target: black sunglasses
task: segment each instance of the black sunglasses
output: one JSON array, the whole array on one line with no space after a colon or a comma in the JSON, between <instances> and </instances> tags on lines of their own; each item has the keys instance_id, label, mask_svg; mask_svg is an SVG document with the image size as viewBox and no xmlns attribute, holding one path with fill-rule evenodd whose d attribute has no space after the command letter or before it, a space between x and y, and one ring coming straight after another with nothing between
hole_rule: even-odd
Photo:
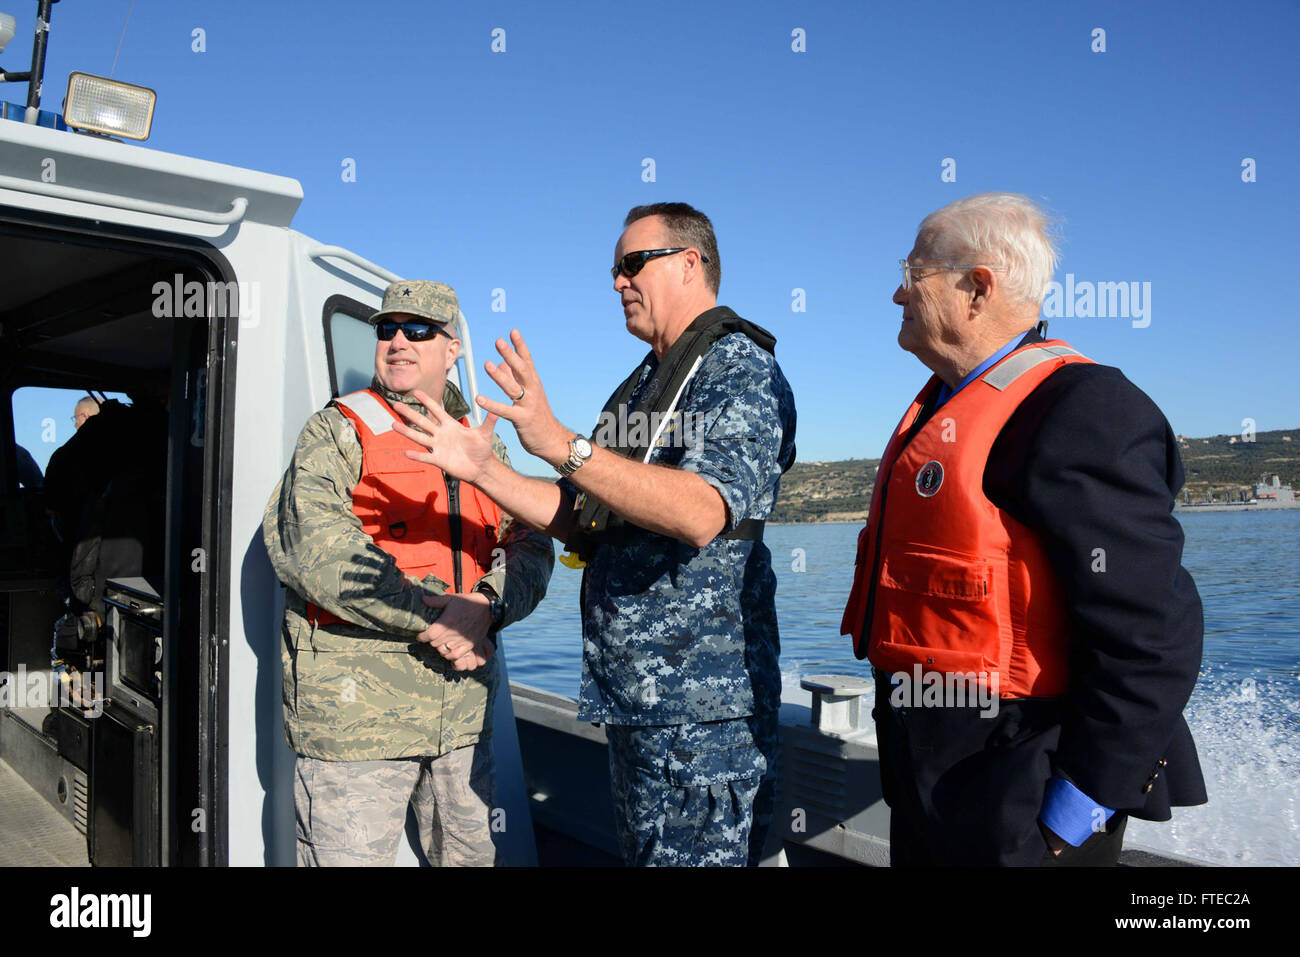
<instances>
[{"instance_id":1,"label":"black sunglasses","mask_svg":"<svg viewBox=\"0 0 1300 957\"><path fill-rule=\"evenodd\" d=\"M616 278L621 274L629 278L636 276L649 260L685 251L691 247L680 247L664 249L642 250L626 253L611 269L611 278ZM709 259L701 253L701 261L707 264Z\"/></svg>"},{"instance_id":2,"label":"black sunglasses","mask_svg":"<svg viewBox=\"0 0 1300 957\"><path fill-rule=\"evenodd\" d=\"M456 338L444 328L444 324L418 319L413 319L401 321L386 318L378 321L375 325L376 335L380 341L389 341L394 339L399 328L405 337L409 342L417 342L429 340L440 333L451 339Z\"/></svg>"}]
</instances>

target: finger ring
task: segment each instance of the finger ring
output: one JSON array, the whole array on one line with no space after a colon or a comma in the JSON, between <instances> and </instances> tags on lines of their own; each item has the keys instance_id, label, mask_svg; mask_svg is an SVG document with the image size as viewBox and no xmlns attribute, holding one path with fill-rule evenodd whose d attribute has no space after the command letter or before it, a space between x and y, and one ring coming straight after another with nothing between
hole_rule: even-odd
<instances>
[{"instance_id":1,"label":"finger ring","mask_svg":"<svg viewBox=\"0 0 1300 957\"><path fill-rule=\"evenodd\" d=\"M519 395L511 400L516 403L522 400L525 395L526 391L521 385L521 391Z\"/></svg>"},{"instance_id":2,"label":"finger ring","mask_svg":"<svg viewBox=\"0 0 1300 957\"><path fill-rule=\"evenodd\" d=\"M450 646L449 643L445 643L442 647L442 649L444 652L448 651Z\"/></svg>"}]
</instances>

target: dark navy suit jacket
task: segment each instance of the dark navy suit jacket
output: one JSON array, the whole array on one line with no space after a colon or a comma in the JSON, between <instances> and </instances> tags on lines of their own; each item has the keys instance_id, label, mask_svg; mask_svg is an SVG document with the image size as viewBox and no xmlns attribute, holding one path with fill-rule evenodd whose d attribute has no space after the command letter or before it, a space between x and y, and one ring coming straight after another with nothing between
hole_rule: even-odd
<instances>
[{"instance_id":1,"label":"dark navy suit jacket","mask_svg":"<svg viewBox=\"0 0 1300 957\"><path fill-rule=\"evenodd\" d=\"M1092 799L1140 818L1168 820L1170 806L1202 804L1207 798L1193 740L1182 714L1201 666L1203 627L1201 602L1192 578L1181 565L1184 535L1170 508L1185 479L1176 438L1160 409L1116 368L1079 362L1062 367L1030 394L1007 422L991 450L982 485L987 498L1010 515L1045 536L1052 561L1064 584L1072 622L1069 689L1060 715L1061 731L1053 766ZM1042 340L1035 329L1020 344Z\"/></svg>"}]
</instances>

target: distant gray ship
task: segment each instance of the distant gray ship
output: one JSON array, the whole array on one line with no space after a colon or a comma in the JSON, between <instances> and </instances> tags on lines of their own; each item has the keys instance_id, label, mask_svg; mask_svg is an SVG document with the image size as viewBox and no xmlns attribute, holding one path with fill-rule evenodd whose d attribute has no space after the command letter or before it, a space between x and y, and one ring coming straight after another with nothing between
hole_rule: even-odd
<instances>
[{"instance_id":1,"label":"distant gray ship","mask_svg":"<svg viewBox=\"0 0 1300 957\"><path fill-rule=\"evenodd\" d=\"M1192 503L1183 501L1177 502L1175 507L1179 510L1216 511L1228 511L1290 509L1300 508L1293 487L1289 485L1282 485L1279 474L1264 474L1253 488L1251 498L1238 501Z\"/></svg>"}]
</instances>

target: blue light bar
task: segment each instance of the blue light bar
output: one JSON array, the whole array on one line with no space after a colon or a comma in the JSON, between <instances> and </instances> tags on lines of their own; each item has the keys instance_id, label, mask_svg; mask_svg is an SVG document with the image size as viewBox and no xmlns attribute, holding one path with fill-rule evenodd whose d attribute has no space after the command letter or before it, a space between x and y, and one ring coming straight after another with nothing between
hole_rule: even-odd
<instances>
[{"instance_id":1,"label":"blue light bar","mask_svg":"<svg viewBox=\"0 0 1300 957\"><path fill-rule=\"evenodd\" d=\"M39 110L37 125L46 128L66 131L68 128L62 115L51 111ZM21 122L25 120L26 109L23 105L0 101L0 118Z\"/></svg>"}]
</instances>

